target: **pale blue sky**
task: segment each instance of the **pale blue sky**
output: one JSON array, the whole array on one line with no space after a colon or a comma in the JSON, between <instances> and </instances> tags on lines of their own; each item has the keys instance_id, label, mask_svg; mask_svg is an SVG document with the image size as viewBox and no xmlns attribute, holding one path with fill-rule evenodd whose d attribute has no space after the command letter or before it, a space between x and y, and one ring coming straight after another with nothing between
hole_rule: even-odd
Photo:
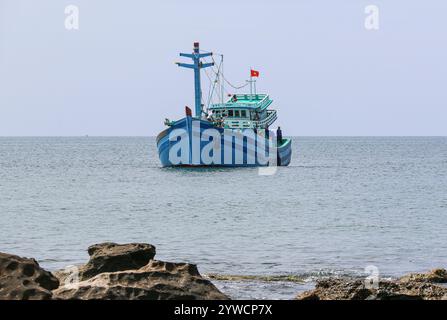
<instances>
[{"instance_id":1,"label":"pale blue sky","mask_svg":"<svg viewBox=\"0 0 447 320\"><path fill-rule=\"evenodd\" d=\"M206 1L18 0L0 0L0 136L30 135L114 135L155 135L164 128L164 117L175 119L183 115L184 105L193 105L193 80L191 71L179 68L172 63L179 60L178 53L191 51L193 41L200 41L202 49L225 53L225 69L227 78L235 83L244 83L251 65L261 72L257 89L270 93L279 112L278 122L286 135L447 135L447 41L447 2L443 0L384 1L374 0ZM64 7L69 4L78 5L80 10L80 31L67 31L64 27ZM380 31L367 31L364 27L365 5L376 4L380 9Z\"/></svg>"}]
</instances>

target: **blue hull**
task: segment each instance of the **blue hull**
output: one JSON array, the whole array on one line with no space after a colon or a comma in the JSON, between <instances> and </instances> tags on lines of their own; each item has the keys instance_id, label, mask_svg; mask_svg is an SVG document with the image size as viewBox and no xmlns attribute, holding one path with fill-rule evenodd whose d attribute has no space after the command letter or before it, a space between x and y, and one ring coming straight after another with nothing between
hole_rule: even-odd
<instances>
[{"instance_id":1,"label":"blue hull","mask_svg":"<svg viewBox=\"0 0 447 320\"><path fill-rule=\"evenodd\" d=\"M157 146L160 160L163 167L174 166L209 166L242 167L265 166L272 165L285 166L289 165L291 158L291 139L283 139L281 145L277 145L276 158L271 162L272 157L269 158L269 150L262 147L269 144L267 139L262 140L249 135L245 136L241 139L226 136L226 134L232 134L233 131L216 127L210 122L189 117L185 117L163 131L157 137ZM215 136L210 136L210 132L214 132Z\"/></svg>"}]
</instances>

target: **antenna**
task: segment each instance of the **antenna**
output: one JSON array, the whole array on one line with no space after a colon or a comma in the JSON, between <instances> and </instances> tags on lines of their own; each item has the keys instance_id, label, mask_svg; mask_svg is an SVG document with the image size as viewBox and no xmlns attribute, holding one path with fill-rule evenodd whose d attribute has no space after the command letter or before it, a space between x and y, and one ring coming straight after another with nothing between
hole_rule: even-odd
<instances>
[{"instance_id":1,"label":"antenna","mask_svg":"<svg viewBox=\"0 0 447 320\"><path fill-rule=\"evenodd\" d=\"M256 95L256 79L253 77L257 77L257 75L254 76L253 73L254 71L252 67L250 70L250 80L246 80L246 82L250 84L250 100L253 100L253 89L254 91L254 95Z\"/></svg>"},{"instance_id":2,"label":"antenna","mask_svg":"<svg viewBox=\"0 0 447 320\"><path fill-rule=\"evenodd\" d=\"M221 54L221 75L220 79L221 83L221 104L225 103L224 102L224 81L224 56L225 55Z\"/></svg>"},{"instance_id":3,"label":"antenna","mask_svg":"<svg viewBox=\"0 0 447 320\"><path fill-rule=\"evenodd\" d=\"M202 93L201 88L200 73L200 69L210 67L214 65L214 62L208 63L204 63L199 59L212 55L212 53L200 53L199 42L194 42L193 53L191 54L184 53L180 53L180 57L187 57L193 59L193 64L187 64L178 62L176 63L179 67L183 67L187 68L194 69L195 96L195 116L200 119L202 115L202 105L201 101Z\"/></svg>"}]
</instances>

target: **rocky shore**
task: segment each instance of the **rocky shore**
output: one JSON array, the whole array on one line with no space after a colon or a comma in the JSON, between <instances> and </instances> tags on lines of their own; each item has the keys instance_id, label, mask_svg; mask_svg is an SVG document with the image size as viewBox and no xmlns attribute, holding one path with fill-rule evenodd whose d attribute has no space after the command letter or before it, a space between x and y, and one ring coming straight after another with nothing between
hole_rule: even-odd
<instances>
[{"instance_id":1,"label":"rocky shore","mask_svg":"<svg viewBox=\"0 0 447 320\"><path fill-rule=\"evenodd\" d=\"M327 279L318 281L314 290L312 290L302 293L297 296L297 300L447 300L447 271L444 269L436 269L427 273L413 274L407 275L395 280L380 280L375 287L371 285L364 280L344 278L338 279Z\"/></svg>"},{"instance_id":2,"label":"rocky shore","mask_svg":"<svg viewBox=\"0 0 447 320\"><path fill-rule=\"evenodd\" d=\"M230 299L200 274L195 264L166 262L155 260L156 248L150 244L136 243L125 244L103 243L90 246L87 251L91 259L84 265L68 267L52 273L45 270L33 259L20 257L5 253L0 253L0 299L16 300L29 299L98 299L142 300L147 299L222 300ZM421 274L411 274L395 280L380 280L376 286L369 286L363 279L343 278L326 279L317 281L315 289L301 293L295 299L300 300L447 300L447 270L437 269L430 272ZM288 281L282 278L277 281Z\"/></svg>"},{"instance_id":3,"label":"rocky shore","mask_svg":"<svg viewBox=\"0 0 447 320\"><path fill-rule=\"evenodd\" d=\"M34 259L23 258L5 253L0 253L0 299L103 299L136 300L150 299L219 300L230 299L218 290L211 282L200 275L195 265L186 263L174 263L154 260L156 251L155 247L149 244L134 243L121 245L113 243L103 243L94 245L88 248L90 258L87 264L81 266L71 267L53 273L43 270Z\"/></svg>"}]
</instances>

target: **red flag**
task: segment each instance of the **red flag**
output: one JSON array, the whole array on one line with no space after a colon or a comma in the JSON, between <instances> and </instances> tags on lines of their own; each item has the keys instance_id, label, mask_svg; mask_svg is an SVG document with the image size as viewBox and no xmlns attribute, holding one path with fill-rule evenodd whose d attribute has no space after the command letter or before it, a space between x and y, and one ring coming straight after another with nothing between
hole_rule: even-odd
<instances>
[{"instance_id":1,"label":"red flag","mask_svg":"<svg viewBox=\"0 0 447 320\"><path fill-rule=\"evenodd\" d=\"M259 71L258 71L251 69L251 77L259 77Z\"/></svg>"}]
</instances>

